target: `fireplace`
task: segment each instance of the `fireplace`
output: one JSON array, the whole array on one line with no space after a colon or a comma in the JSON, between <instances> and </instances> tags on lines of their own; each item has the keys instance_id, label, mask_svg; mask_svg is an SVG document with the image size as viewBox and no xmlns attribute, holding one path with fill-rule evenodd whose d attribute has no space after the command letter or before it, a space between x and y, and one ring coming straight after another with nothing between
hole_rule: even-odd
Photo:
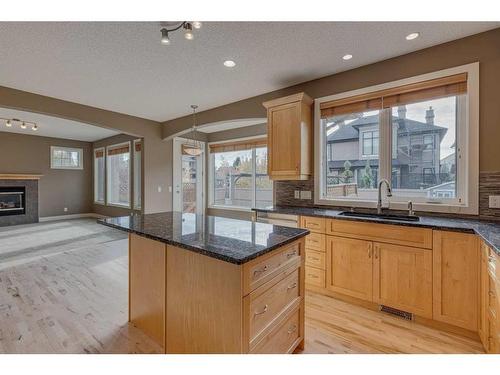
<instances>
[{"instance_id":1,"label":"fireplace","mask_svg":"<svg viewBox=\"0 0 500 375\"><path fill-rule=\"evenodd\" d=\"M39 203L38 185L41 175L29 174L18 174L0 173L0 227L24 224L39 223L39 211L38 207Z\"/></svg>"},{"instance_id":2,"label":"fireplace","mask_svg":"<svg viewBox=\"0 0 500 375\"><path fill-rule=\"evenodd\" d=\"M26 203L25 199L25 186L10 186L8 187L0 187L0 216L13 215L24 215L26 211L25 210Z\"/></svg>"}]
</instances>

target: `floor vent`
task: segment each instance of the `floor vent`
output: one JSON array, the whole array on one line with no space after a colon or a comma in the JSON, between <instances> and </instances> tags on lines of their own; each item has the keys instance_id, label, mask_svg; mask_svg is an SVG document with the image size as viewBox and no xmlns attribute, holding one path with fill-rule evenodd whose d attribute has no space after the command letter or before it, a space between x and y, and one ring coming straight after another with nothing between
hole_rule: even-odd
<instances>
[{"instance_id":1,"label":"floor vent","mask_svg":"<svg viewBox=\"0 0 500 375\"><path fill-rule=\"evenodd\" d=\"M399 317L409 321L413 320L413 315L412 313L397 309L388 306L382 305L380 305L380 311Z\"/></svg>"}]
</instances>

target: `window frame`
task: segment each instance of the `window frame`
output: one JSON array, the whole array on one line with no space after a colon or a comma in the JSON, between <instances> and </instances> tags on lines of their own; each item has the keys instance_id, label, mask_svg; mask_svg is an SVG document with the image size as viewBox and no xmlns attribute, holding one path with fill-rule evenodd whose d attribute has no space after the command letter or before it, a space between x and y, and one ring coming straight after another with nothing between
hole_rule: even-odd
<instances>
[{"instance_id":1,"label":"window frame","mask_svg":"<svg viewBox=\"0 0 500 375\"><path fill-rule=\"evenodd\" d=\"M60 146L50 146L50 168L52 169L69 170L83 170L83 148L72 147ZM69 166L58 166L54 165L54 151L56 150L69 151L73 152L77 152L79 155L79 165L75 167Z\"/></svg>"},{"instance_id":2,"label":"window frame","mask_svg":"<svg viewBox=\"0 0 500 375\"><path fill-rule=\"evenodd\" d=\"M142 181L143 159L143 143L142 139L134 139L132 142L132 167L133 171L132 184L132 205L133 209L138 211L142 210ZM140 153L141 159L139 165L140 165L141 173L138 174L136 168L136 161L137 153ZM139 178L138 185L140 188L140 195L139 193L140 204L137 204L136 199L137 198L136 193L136 178ZM141 152L136 151L136 146L137 142L141 144Z\"/></svg>"},{"instance_id":3,"label":"window frame","mask_svg":"<svg viewBox=\"0 0 500 375\"><path fill-rule=\"evenodd\" d=\"M118 207L123 208L132 209L132 187L133 183L132 178L132 157L131 142L127 141L111 145L106 146L106 151L105 156L106 160L105 164L106 174L106 188L105 193L106 199L106 206ZM129 191L128 193L129 197L129 201L128 205L124 204L112 203L109 202L109 195L110 197L109 191L110 187L109 180L109 172L111 168L109 168L109 162L108 151L128 144L129 150L128 170L129 180Z\"/></svg>"},{"instance_id":4,"label":"window frame","mask_svg":"<svg viewBox=\"0 0 500 375\"><path fill-rule=\"evenodd\" d=\"M478 185L479 179L479 62L473 63L372 86L367 87L316 99L314 106L314 142L315 146L314 203L320 205L325 205L374 208L377 204L376 200L344 199L339 198L327 199L322 196L326 185L325 160L325 151L326 137L321 119L320 105L325 102L337 100L419 82L467 72L467 100L459 105L457 109L465 112L457 115L456 147L457 159L457 202L446 200L433 199L429 201L418 201L413 198L406 198L395 195L390 198L385 198L391 209L407 210L407 203L410 199L415 202L414 208L419 211L468 214L478 215L479 197ZM392 166L391 150L387 150L392 138L392 128L389 132L381 126L379 136L379 178L391 178ZM467 121L460 121L463 117ZM390 115L386 113L380 116Z\"/></svg>"},{"instance_id":5,"label":"window frame","mask_svg":"<svg viewBox=\"0 0 500 375\"><path fill-rule=\"evenodd\" d=\"M107 184L106 179L107 181L107 170L106 151L105 147L99 147L93 149L93 202L94 204L105 205L106 205L106 203L107 187L106 189ZM103 182L104 186L103 193L104 191L104 200L99 202L96 198L96 194L97 182L96 175L97 171L95 167L96 157L96 155L95 157L97 151L103 151L104 155L103 154L104 164L104 178Z\"/></svg>"},{"instance_id":6,"label":"window frame","mask_svg":"<svg viewBox=\"0 0 500 375\"><path fill-rule=\"evenodd\" d=\"M214 204L214 191L213 187L214 181L214 170L215 164L214 155L215 153L211 152L209 146L207 151L208 161L208 201L208 209L215 209L230 210L237 211L252 212L256 202L256 153L256 148L262 148L262 146L258 147L255 146L251 148L252 152L252 184L253 188L252 197L252 207L226 205L220 204ZM219 141L209 142L208 145L215 144L231 143L263 138L264 137L262 135L240 138L224 141ZM273 205L274 203L274 193L273 195ZM274 187L274 181L272 181Z\"/></svg>"}]
</instances>

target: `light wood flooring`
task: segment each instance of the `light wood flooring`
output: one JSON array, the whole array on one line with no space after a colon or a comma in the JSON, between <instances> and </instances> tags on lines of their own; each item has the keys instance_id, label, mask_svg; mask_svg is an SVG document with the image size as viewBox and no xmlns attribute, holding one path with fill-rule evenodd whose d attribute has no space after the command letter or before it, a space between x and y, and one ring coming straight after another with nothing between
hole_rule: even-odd
<instances>
[{"instance_id":1,"label":"light wood flooring","mask_svg":"<svg viewBox=\"0 0 500 375\"><path fill-rule=\"evenodd\" d=\"M92 219L82 219L5 228L0 228L0 353L157 353L161 350L152 340L127 323L128 283L128 270L127 239L124 233L97 224ZM479 342L426 327L378 312L372 311L308 291L306 295L305 353L483 353Z\"/></svg>"}]
</instances>

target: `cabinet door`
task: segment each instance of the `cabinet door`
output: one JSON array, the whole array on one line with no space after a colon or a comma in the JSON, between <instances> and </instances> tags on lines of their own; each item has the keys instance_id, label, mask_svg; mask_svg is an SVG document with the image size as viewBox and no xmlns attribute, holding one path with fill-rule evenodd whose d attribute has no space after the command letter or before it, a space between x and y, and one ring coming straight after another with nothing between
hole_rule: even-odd
<instances>
[{"instance_id":1,"label":"cabinet door","mask_svg":"<svg viewBox=\"0 0 500 375\"><path fill-rule=\"evenodd\" d=\"M301 139L300 128L301 115L300 106L300 102L297 102L273 107L268 109L268 173L272 178L279 179L291 178L300 174Z\"/></svg>"},{"instance_id":2,"label":"cabinet door","mask_svg":"<svg viewBox=\"0 0 500 375\"><path fill-rule=\"evenodd\" d=\"M327 278L326 283L329 290L368 301L372 301L372 242L368 241L332 236L328 236L327 259L326 270Z\"/></svg>"},{"instance_id":3,"label":"cabinet door","mask_svg":"<svg viewBox=\"0 0 500 375\"><path fill-rule=\"evenodd\" d=\"M455 232L439 231L434 231L433 236L434 245L433 252L433 319L455 325L473 331L478 331L478 318L479 302L478 298L479 282L479 244L476 235Z\"/></svg>"},{"instance_id":4,"label":"cabinet door","mask_svg":"<svg viewBox=\"0 0 500 375\"><path fill-rule=\"evenodd\" d=\"M414 313L427 318L432 318L432 250L380 243L374 243L373 292L373 301L378 303Z\"/></svg>"}]
</instances>

